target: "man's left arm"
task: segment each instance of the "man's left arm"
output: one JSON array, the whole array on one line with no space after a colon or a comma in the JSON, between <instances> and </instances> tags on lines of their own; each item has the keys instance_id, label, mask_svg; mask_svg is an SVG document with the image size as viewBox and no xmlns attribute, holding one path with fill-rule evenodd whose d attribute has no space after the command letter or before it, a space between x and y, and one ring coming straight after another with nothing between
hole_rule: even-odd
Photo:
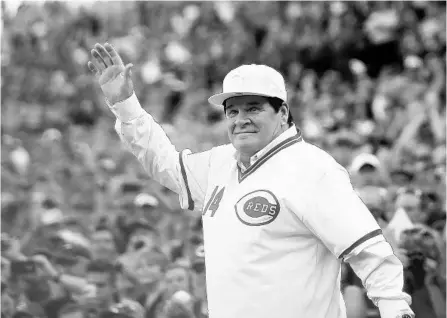
<instances>
[{"instance_id":1,"label":"man's left arm","mask_svg":"<svg viewBox=\"0 0 447 318\"><path fill-rule=\"evenodd\" d=\"M316 236L320 238L330 251L340 259L348 262L354 271L361 280L367 291L368 296L379 308L382 318L415 317L409 306L412 297L403 292L403 266L394 254L392 248L385 239L379 226L370 212L353 189L347 171L339 165L334 165L328 169L315 184L310 194L309 211L303 218L304 223Z\"/></svg>"},{"instance_id":2,"label":"man's left arm","mask_svg":"<svg viewBox=\"0 0 447 318\"><path fill-rule=\"evenodd\" d=\"M402 264L394 254L390 246L385 240L371 245L361 250L351 253L343 259L349 263L354 271L361 280L367 291L368 296L379 309L382 317L402 317L398 314L413 314L409 306L411 303L411 297L402 291L404 282Z\"/></svg>"}]
</instances>

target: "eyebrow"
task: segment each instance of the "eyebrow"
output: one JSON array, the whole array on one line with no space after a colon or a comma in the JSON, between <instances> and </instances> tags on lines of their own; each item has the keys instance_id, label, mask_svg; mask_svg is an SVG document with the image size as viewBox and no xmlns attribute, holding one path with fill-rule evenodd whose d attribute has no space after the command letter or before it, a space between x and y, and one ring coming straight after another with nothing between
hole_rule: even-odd
<instances>
[{"instance_id":1,"label":"eyebrow","mask_svg":"<svg viewBox=\"0 0 447 318\"><path fill-rule=\"evenodd\" d=\"M246 106L262 106L262 103L261 103L257 101L253 101L248 103L247 102ZM236 107L235 105L229 104L230 105L225 105L225 110L226 110Z\"/></svg>"}]
</instances>

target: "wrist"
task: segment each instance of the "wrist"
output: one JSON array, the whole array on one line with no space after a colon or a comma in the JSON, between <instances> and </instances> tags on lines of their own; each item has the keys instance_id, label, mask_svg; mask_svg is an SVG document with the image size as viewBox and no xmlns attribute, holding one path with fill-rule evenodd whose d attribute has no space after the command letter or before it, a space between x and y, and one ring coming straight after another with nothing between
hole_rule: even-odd
<instances>
[{"instance_id":1,"label":"wrist","mask_svg":"<svg viewBox=\"0 0 447 318\"><path fill-rule=\"evenodd\" d=\"M407 318L413 318L414 314L406 300L398 299L381 299L378 303L378 307L382 318L383 317L390 317L395 318L393 317L400 318L402 317Z\"/></svg>"},{"instance_id":2,"label":"wrist","mask_svg":"<svg viewBox=\"0 0 447 318\"><path fill-rule=\"evenodd\" d=\"M120 97L122 96L118 97L118 96L113 98L109 98L105 97L105 99L106 103L110 106L113 106L119 103L125 102L127 100L135 94L134 90L133 89L130 93L126 94L128 96Z\"/></svg>"},{"instance_id":3,"label":"wrist","mask_svg":"<svg viewBox=\"0 0 447 318\"><path fill-rule=\"evenodd\" d=\"M124 123L129 122L139 117L145 113L139 102L134 92L130 97L123 101L118 102L111 106L110 107L111 110L120 121Z\"/></svg>"}]
</instances>

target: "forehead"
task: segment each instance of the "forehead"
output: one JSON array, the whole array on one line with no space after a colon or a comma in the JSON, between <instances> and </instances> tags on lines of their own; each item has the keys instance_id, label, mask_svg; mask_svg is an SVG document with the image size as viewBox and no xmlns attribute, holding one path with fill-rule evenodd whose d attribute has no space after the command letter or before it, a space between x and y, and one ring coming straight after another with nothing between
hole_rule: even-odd
<instances>
[{"instance_id":1,"label":"forehead","mask_svg":"<svg viewBox=\"0 0 447 318\"><path fill-rule=\"evenodd\" d=\"M232 107L241 106L249 104L258 104L262 105L263 104L268 103L268 101L267 97L262 96L250 95L246 95L242 96L237 96L228 98L225 102L226 107Z\"/></svg>"}]
</instances>

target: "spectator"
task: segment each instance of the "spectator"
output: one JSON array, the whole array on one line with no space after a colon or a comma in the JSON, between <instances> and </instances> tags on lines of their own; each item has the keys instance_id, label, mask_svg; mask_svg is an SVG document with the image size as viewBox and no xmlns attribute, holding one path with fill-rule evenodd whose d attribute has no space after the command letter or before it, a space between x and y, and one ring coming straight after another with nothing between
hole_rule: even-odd
<instances>
[{"instance_id":1,"label":"spectator","mask_svg":"<svg viewBox=\"0 0 447 318\"><path fill-rule=\"evenodd\" d=\"M116 268L112 263L104 261L92 261L87 268L87 279L88 283L94 286L96 291L91 297L87 297L84 299L85 303L84 305L88 315L92 314L96 317L99 314L112 311L119 304L130 307L136 316L133 317L144 317L144 311L140 304L134 301L127 299L122 299L117 289L116 283L117 275Z\"/></svg>"},{"instance_id":2,"label":"spectator","mask_svg":"<svg viewBox=\"0 0 447 318\"><path fill-rule=\"evenodd\" d=\"M97 226L92 236L92 245L93 255L94 259L101 260L112 260L116 259L118 255L117 253L118 251L116 237L112 229L106 226L107 225L101 225Z\"/></svg>"},{"instance_id":3,"label":"spectator","mask_svg":"<svg viewBox=\"0 0 447 318\"><path fill-rule=\"evenodd\" d=\"M140 221L135 221L129 224L127 228L126 236L128 239L126 250L128 252L134 252L144 248L151 250L160 245L159 236L157 230L150 224L145 220L138 220Z\"/></svg>"}]
</instances>

